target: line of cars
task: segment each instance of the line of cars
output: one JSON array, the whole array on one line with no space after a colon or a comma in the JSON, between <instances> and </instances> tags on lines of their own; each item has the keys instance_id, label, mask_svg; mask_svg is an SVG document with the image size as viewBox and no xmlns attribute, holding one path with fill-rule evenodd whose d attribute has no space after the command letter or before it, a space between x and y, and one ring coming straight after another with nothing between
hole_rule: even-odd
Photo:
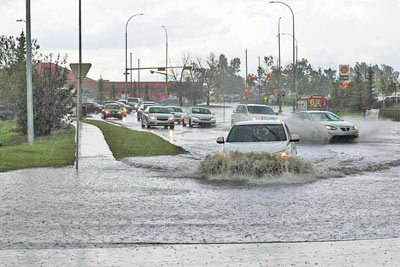
<instances>
[{"instance_id":1,"label":"line of cars","mask_svg":"<svg viewBox=\"0 0 400 267\"><path fill-rule=\"evenodd\" d=\"M137 111L137 121L141 121L141 126L149 128L153 126L164 126L164 128L170 127L168 128L174 129L175 123L187 126L192 127L196 125L205 126L216 126L216 121L215 114L212 113L210 109L203 107L188 107L185 113L182 108L177 106L161 106L154 102L150 101L144 101L139 107Z\"/></svg>"},{"instance_id":2,"label":"line of cars","mask_svg":"<svg viewBox=\"0 0 400 267\"><path fill-rule=\"evenodd\" d=\"M217 143L223 144L223 152L235 151L246 152L267 152L278 155L283 158L297 154L295 143L300 140L300 135L290 133L289 127L295 132L304 134L305 139L330 142L338 138L355 139L359 137L359 131L356 125L342 119L334 113L327 111L301 111L293 115L284 121L280 120L277 113L275 113L271 107L265 105L247 104L240 104L234 110L231 116L231 128L226 139L222 137L217 138Z\"/></svg>"}]
</instances>

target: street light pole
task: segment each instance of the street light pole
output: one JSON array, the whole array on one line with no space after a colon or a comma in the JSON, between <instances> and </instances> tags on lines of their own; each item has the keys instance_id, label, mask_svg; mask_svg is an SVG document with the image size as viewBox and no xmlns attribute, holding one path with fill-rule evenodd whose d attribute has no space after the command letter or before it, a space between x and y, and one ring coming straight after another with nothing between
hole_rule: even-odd
<instances>
[{"instance_id":1,"label":"street light pole","mask_svg":"<svg viewBox=\"0 0 400 267\"><path fill-rule=\"evenodd\" d=\"M280 34L281 36L280 29L280 25L281 17L279 17L278 22L278 101L279 109L278 113L282 113L281 100L281 90L280 86L281 80L281 57L280 40Z\"/></svg>"},{"instance_id":2,"label":"street light pole","mask_svg":"<svg viewBox=\"0 0 400 267\"><path fill-rule=\"evenodd\" d=\"M296 47L295 51L296 49L296 66L298 62L298 45L297 38L295 38ZM280 34L285 35L293 37L293 35L289 33L282 33ZM297 90L297 87L296 88Z\"/></svg>"},{"instance_id":3,"label":"street light pole","mask_svg":"<svg viewBox=\"0 0 400 267\"><path fill-rule=\"evenodd\" d=\"M144 15L144 14L139 13L141 14L135 14L133 15L127 20L125 30L125 74L124 72L125 78L125 87L124 94L126 100L127 98L127 92L128 84L127 86L128 80L128 74L127 59L127 43L128 35L127 30L129 21L135 16Z\"/></svg>"},{"instance_id":4,"label":"street light pole","mask_svg":"<svg viewBox=\"0 0 400 267\"><path fill-rule=\"evenodd\" d=\"M27 124L28 144L33 145L34 141L34 132L33 111L33 107L32 72L32 64L31 31L31 27L30 4L30 0L26 0L26 58L26 71L27 93Z\"/></svg>"},{"instance_id":5,"label":"street light pole","mask_svg":"<svg viewBox=\"0 0 400 267\"><path fill-rule=\"evenodd\" d=\"M294 13L292 9L289 5L284 2L280 1L271 1L268 3L277 3L282 4L288 7L290 10L292 14L293 28L293 34L292 32L293 38L293 90L295 94L296 92L296 70L295 51L295 18ZM293 112L295 112L295 101L293 97Z\"/></svg>"},{"instance_id":6,"label":"street light pole","mask_svg":"<svg viewBox=\"0 0 400 267\"><path fill-rule=\"evenodd\" d=\"M165 31L166 37L166 61L165 65L166 63L165 72L166 72L165 79L165 91L167 94L168 90L168 35L166 26L162 26L162 27Z\"/></svg>"}]
</instances>

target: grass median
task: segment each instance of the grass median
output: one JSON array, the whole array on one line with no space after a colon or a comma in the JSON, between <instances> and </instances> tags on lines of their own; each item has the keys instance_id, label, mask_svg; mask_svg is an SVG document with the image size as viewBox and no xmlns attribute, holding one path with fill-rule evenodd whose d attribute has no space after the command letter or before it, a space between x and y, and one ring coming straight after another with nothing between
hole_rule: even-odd
<instances>
[{"instance_id":1,"label":"grass median","mask_svg":"<svg viewBox=\"0 0 400 267\"><path fill-rule=\"evenodd\" d=\"M183 148L174 145L160 137L154 134L146 132L131 130L127 128L116 126L105 122L94 120L83 120L82 122L97 126L102 132L108 145L110 148L115 158L118 159L126 157L145 156L172 155L187 153Z\"/></svg>"},{"instance_id":2,"label":"grass median","mask_svg":"<svg viewBox=\"0 0 400 267\"><path fill-rule=\"evenodd\" d=\"M0 149L0 172L21 169L41 167L60 167L74 164L75 156L75 143L74 138L75 134L74 127L71 126L53 131L50 136L40 137L36 137L33 145L29 145L26 143L27 137L16 132L15 128L16 126L14 121L6 121L4 122L0 122L0 141L3 145Z\"/></svg>"}]
</instances>

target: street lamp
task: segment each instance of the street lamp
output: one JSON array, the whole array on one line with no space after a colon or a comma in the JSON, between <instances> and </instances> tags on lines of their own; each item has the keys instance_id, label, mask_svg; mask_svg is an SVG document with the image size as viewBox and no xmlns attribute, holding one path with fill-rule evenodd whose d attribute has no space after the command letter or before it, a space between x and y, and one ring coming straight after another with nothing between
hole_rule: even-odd
<instances>
[{"instance_id":1,"label":"street lamp","mask_svg":"<svg viewBox=\"0 0 400 267\"><path fill-rule=\"evenodd\" d=\"M31 17L30 0L26 0L26 20L20 19L15 21L20 22L25 22L26 26L26 72L27 94L27 126L28 144L33 145L34 141L34 133L33 110L33 105L32 72L32 59L31 36Z\"/></svg>"},{"instance_id":2,"label":"street lamp","mask_svg":"<svg viewBox=\"0 0 400 267\"><path fill-rule=\"evenodd\" d=\"M281 58L280 41L280 34L281 36L280 29L280 25L281 17L279 17L278 22L278 58L278 99L279 113L282 113L281 102L281 90L280 86L281 82Z\"/></svg>"},{"instance_id":3,"label":"street lamp","mask_svg":"<svg viewBox=\"0 0 400 267\"><path fill-rule=\"evenodd\" d=\"M125 96L125 99L127 99L127 92L128 84L127 86L128 80L127 62L127 40L128 36L127 32L128 24L131 19L136 16L143 15L145 15L141 13L139 14L135 14L133 15L127 20L125 30L125 74L124 72L125 78L125 88L124 92Z\"/></svg>"},{"instance_id":4,"label":"street lamp","mask_svg":"<svg viewBox=\"0 0 400 267\"><path fill-rule=\"evenodd\" d=\"M296 66L298 62L298 45L297 38L295 38L296 48ZM289 33L282 33L280 34L285 35L293 37L293 35Z\"/></svg>"},{"instance_id":5,"label":"street lamp","mask_svg":"<svg viewBox=\"0 0 400 267\"><path fill-rule=\"evenodd\" d=\"M162 27L165 31L166 37L166 60L165 67L166 65L165 70L166 73L165 78L165 91L167 94L168 90L168 34L166 26L162 26Z\"/></svg>"},{"instance_id":6,"label":"street lamp","mask_svg":"<svg viewBox=\"0 0 400 267\"><path fill-rule=\"evenodd\" d=\"M289 5L284 2L280 1L271 1L268 3L275 3L282 4L288 7L290 10L292 14L293 28L293 34L292 32L293 38L293 89L295 92L296 88L296 70L295 51L295 20L294 13L292 9ZM293 98L293 112L295 112L295 102Z\"/></svg>"}]
</instances>

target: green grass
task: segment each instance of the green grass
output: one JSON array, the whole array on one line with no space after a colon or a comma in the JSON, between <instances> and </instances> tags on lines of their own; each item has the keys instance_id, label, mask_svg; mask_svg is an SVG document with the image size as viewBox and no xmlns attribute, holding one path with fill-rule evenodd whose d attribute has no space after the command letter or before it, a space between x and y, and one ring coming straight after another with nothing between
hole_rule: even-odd
<instances>
[{"instance_id":1,"label":"green grass","mask_svg":"<svg viewBox=\"0 0 400 267\"><path fill-rule=\"evenodd\" d=\"M74 127L70 127L66 129L61 129L54 131L50 136L42 137L36 137L33 145L28 145L26 142L27 138L23 135L21 135L15 131L15 123L10 121L5 122L0 122L0 141L4 144L0 149L0 172L20 169L40 167L60 167L74 164L75 156L75 143L74 139L75 135Z\"/></svg>"},{"instance_id":2,"label":"green grass","mask_svg":"<svg viewBox=\"0 0 400 267\"><path fill-rule=\"evenodd\" d=\"M102 131L106 141L116 159L120 159L125 157L144 156L171 155L175 155L184 153L188 153L183 148L174 145L156 135L151 133L132 130L122 127L115 126L105 122L93 120L83 120L83 122L97 126Z\"/></svg>"}]
</instances>

